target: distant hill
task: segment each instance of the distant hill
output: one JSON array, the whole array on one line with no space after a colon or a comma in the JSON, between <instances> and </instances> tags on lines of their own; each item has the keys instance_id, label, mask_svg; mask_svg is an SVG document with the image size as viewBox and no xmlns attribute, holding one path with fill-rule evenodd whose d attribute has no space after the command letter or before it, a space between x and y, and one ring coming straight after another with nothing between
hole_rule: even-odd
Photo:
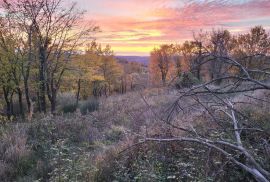
<instances>
[{"instance_id":1,"label":"distant hill","mask_svg":"<svg viewBox=\"0 0 270 182\"><path fill-rule=\"evenodd\" d=\"M125 60L129 62L136 62L146 65L150 64L149 63L149 56L116 56L117 59L121 60Z\"/></svg>"}]
</instances>

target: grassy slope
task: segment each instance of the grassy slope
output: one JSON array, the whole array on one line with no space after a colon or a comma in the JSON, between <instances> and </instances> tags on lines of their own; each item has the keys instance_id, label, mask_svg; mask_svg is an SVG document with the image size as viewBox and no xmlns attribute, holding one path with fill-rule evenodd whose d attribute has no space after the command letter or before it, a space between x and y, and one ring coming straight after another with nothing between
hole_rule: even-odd
<instances>
[{"instance_id":1,"label":"grassy slope","mask_svg":"<svg viewBox=\"0 0 270 182\"><path fill-rule=\"evenodd\" d=\"M3 155L0 161L0 177L1 181L10 181L15 179L18 181L32 181L37 179L55 181L64 181L68 180L79 181L93 181L97 174L107 174L98 170L104 168L104 159L111 162L113 157L117 157L119 152L130 146L137 140L137 136L147 134L153 136L159 135L166 132L167 125L160 121L165 118L168 107L176 100L178 94L176 90L162 89L149 89L141 92L135 92L124 95L115 96L100 100L101 103L99 111L83 116L79 113L70 114L55 116L49 116L37 118L31 123L9 124L5 126L1 127L1 140L0 151ZM192 115L185 116L181 115L176 116L172 123L181 126L189 126L191 122L199 124L203 120L195 120L198 116L202 116L205 111L199 107ZM240 95L234 98L239 101L247 99ZM259 92L253 93L263 97L266 95ZM182 134L176 130L171 132L176 135ZM105 165L112 167L109 162ZM156 178L151 176L150 180ZM141 164L142 168L146 164ZM138 157L141 154L137 153Z\"/></svg>"}]
</instances>

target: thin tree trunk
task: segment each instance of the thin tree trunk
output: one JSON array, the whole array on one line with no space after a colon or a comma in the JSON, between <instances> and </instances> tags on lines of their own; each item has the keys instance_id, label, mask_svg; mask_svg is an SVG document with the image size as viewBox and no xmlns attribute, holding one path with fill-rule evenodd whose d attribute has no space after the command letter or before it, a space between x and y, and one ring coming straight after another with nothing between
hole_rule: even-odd
<instances>
[{"instance_id":1,"label":"thin tree trunk","mask_svg":"<svg viewBox=\"0 0 270 182\"><path fill-rule=\"evenodd\" d=\"M56 108L56 94L57 94L55 91L53 94L52 92L51 105L51 113L54 114L55 114Z\"/></svg>"},{"instance_id":2,"label":"thin tree trunk","mask_svg":"<svg viewBox=\"0 0 270 182\"><path fill-rule=\"evenodd\" d=\"M24 85L25 97L27 105L27 110L29 114L31 111L31 102L29 94L29 91L28 78L25 78L24 81Z\"/></svg>"},{"instance_id":3,"label":"thin tree trunk","mask_svg":"<svg viewBox=\"0 0 270 182\"><path fill-rule=\"evenodd\" d=\"M3 87L4 98L6 103L6 114L9 120L11 117L11 104L9 98L8 99L9 91L5 88Z\"/></svg>"},{"instance_id":4,"label":"thin tree trunk","mask_svg":"<svg viewBox=\"0 0 270 182\"><path fill-rule=\"evenodd\" d=\"M202 42L199 42L199 53L197 65L197 72L196 72L198 80L201 80L201 69L202 55Z\"/></svg>"},{"instance_id":5,"label":"thin tree trunk","mask_svg":"<svg viewBox=\"0 0 270 182\"><path fill-rule=\"evenodd\" d=\"M80 97L81 83L81 79L79 79L78 82L78 87L76 97L76 106L78 106ZM94 94L95 97L97 94Z\"/></svg>"},{"instance_id":6,"label":"thin tree trunk","mask_svg":"<svg viewBox=\"0 0 270 182\"><path fill-rule=\"evenodd\" d=\"M53 88L55 86L53 86L54 84L52 79L51 81L51 90L48 83L47 85L46 83L47 87L47 95L50 102L51 108L51 113L54 114L55 114L56 108L56 103L57 89Z\"/></svg>"},{"instance_id":7,"label":"thin tree trunk","mask_svg":"<svg viewBox=\"0 0 270 182\"><path fill-rule=\"evenodd\" d=\"M200 73L201 75L200 71L201 69L199 65L197 67L197 73L196 71L197 77L198 78L196 79L201 80L201 78Z\"/></svg>"},{"instance_id":8,"label":"thin tree trunk","mask_svg":"<svg viewBox=\"0 0 270 182\"><path fill-rule=\"evenodd\" d=\"M10 110L11 116L14 116L14 111L13 98L14 91L13 91L10 96Z\"/></svg>"},{"instance_id":9,"label":"thin tree trunk","mask_svg":"<svg viewBox=\"0 0 270 182\"><path fill-rule=\"evenodd\" d=\"M166 76L163 72L162 74L162 80L163 86L166 86Z\"/></svg>"},{"instance_id":10,"label":"thin tree trunk","mask_svg":"<svg viewBox=\"0 0 270 182\"><path fill-rule=\"evenodd\" d=\"M33 25L31 25L30 28L28 35L28 44L29 48L28 53L28 59L26 71L24 74L24 68L23 70L24 65L22 68L23 73L22 73L24 81L24 85L25 99L26 99L28 115L30 115L32 111L33 108L32 107L31 109L32 105L29 92L29 86L28 82L30 73L30 68L32 61L32 31Z\"/></svg>"},{"instance_id":11,"label":"thin tree trunk","mask_svg":"<svg viewBox=\"0 0 270 182\"><path fill-rule=\"evenodd\" d=\"M22 92L20 88L17 88L17 91L19 103L19 108L20 114L24 120L24 111L22 97Z\"/></svg>"},{"instance_id":12,"label":"thin tree trunk","mask_svg":"<svg viewBox=\"0 0 270 182\"><path fill-rule=\"evenodd\" d=\"M44 47L40 47L40 57L39 74L39 95L41 110L42 112L46 113L46 81L45 76L46 68L45 70L46 62L46 51Z\"/></svg>"},{"instance_id":13,"label":"thin tree trunk","mask_svg":"<svg viewBox=\"0 0 270 182\"><path fill-rule=\"evenodd\" d=\"M40 98L39 91L37 91L37 98L38 110L41 114L42 110L41 112Z\"/></svg>"}]
</instances>

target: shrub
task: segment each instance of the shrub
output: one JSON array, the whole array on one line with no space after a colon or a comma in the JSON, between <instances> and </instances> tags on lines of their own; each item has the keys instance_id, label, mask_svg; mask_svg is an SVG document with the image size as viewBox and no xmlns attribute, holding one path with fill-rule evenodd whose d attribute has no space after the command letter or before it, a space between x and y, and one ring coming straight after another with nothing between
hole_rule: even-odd
<instances>
[{"instance_id":1,"label":"shrub","mask_svg":"<svg viewBox=\"0 0 270 182\"><path fill-rule=\"evenodd\" d=\"M65 93L63 94L59 94L58 98L58 102L60 106L60 110L64 113L74 113L76 111L77 107L76 99L74 95L70 93Z\"/></svg>"},{"instance_id":2,"label":"shrub","mask_svg":"<svg viewBox=\"0 0 270 182\"><path fill-rule=\"evenodd\" d=\"M101 162L99 166L99 170L96 174L96 181L143 181L147 182L156 181L204 181L199 179L204 170L203 165L204 167L206 157L199 158L195 155L201 155L206 152L204 148L198 146L198 150L189 150L191 145L184 144L186 145L166 144L146 144L135 146L130 150L126 151L123 155L115 155L109 151L106 154L105 160ZM200 166L197 171L195 168L196 166Z\"/></svg>"},{"instance_id":3,"label":"shrub","mask_svg":"<svg viewBox=\"0 0 270 182\"><path fill-rule=\"evenodd\" d=\"M198 84L200 81L195 77L194 77L192 73L188 72L186 73L182 73L179 77L176 83L176 87L179 89L184 88L189 88L193 86L194 85Z\"/></svg>"},{"instance_id":4,"label":"shrub","mask_svg":"<svg viewBox=\"0 0 270 182\"><path fill-rule=\"evenodd\" d=\"M74 113L75 112L77 108L77 104L75 103L70 103L66 105L62 108L62 111L65 113Z\"/></svg>"},{"instance_id":5,"label":"shrub","mask_svg":"<svg viewBox=\"0 0 270 182\"><path fill-rule=\"evenodd\" d=\"M11 117L10 120L7 116L3 115L0 115L0 124L6 123L13 120L14 117Z\"/></svg>"},{"instance_id":6,"label":"shrub","mask_svg":"<svg viewBox=\"0 0 270 182\"><path fill-rule=\"evenodd\" d=\"M83 101L80 103L80 108L81 114L85 115L89 112L93 112L99 109L99 102L96 98L90 97L92 98L87 99L89 100Z\"/></svg>"},{"instance_id":7,"label":"shrub","mask_svg":"<svg viewBox=\"0 0 270 182\"><path fill-rule=\"evenodd\" d=\"M123 131L124 129L120 127L113 126L111 130L110 130L105 134L106 138L106 140L112 142L116 142L120 140L122 138L124 131Z\"/></svg>"}]
</instances>

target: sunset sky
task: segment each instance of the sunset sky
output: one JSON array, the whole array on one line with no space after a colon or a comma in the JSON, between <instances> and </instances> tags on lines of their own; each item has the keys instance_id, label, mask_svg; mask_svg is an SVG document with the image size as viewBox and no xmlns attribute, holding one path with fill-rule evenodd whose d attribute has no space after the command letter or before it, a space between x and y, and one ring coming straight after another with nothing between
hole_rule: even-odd
<instances>
[{"instance_id":1,"label":"sunset sky","mask_svg":"<svg viewBox=\"0 0 270 182\"><path fill-rule=\"evenodd\" d=\"M192 38L193 32L201 30L211 30L214 28L219 28L228 29L235 33L246 31L251 27L257 25L262 25L269 30L270 26L270 0L74 0L78 2L80 7L87 10L86 19L94 21L101 28L102 32L97 35L97 41L106 44L110 44L117 55L149 55L149 53L154 47L164 43L178 43Z\"/></svg>"}]
</instances>

